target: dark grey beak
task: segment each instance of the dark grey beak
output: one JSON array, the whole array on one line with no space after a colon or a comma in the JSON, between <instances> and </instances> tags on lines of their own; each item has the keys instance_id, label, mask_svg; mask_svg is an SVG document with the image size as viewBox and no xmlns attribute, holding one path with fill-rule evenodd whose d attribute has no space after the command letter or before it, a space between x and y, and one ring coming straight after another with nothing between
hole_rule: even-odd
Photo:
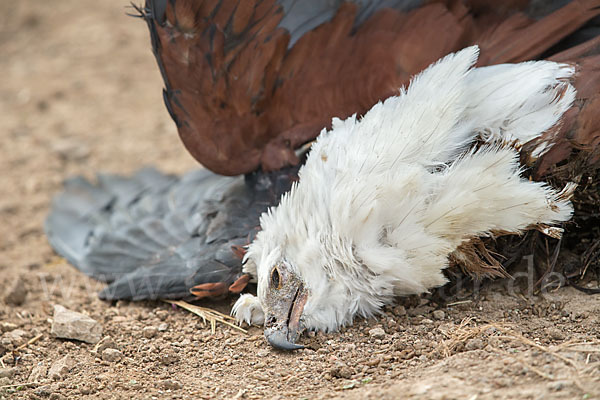
<instances>
[{"instance_id":1,"label":"dark grey beak","mask_svg":"<svg viewBox=\"0 0 600 400\"><path fill-rule=\"evenodd\" d=\"M308 298L308 293L301 285L292 300L287 307L281 309L276 313L267 313L264 333L269 344L278 349L287 351L299 349L303 349L305 347L295 343L302 332L303 328L300 321L301 316Z\"/></svg>"},{"instance_id":2,"label":"dark grey beak","mask_svg":"<svg viewBox=\"0 0 600 400\"><path fill-rule=\"evenodd\" d=\"M282 329L278 330L267 328L265 331L265 336L270 345L277 349L289 351L298 349L302 349L305 347L302 345L291 342L288 338L288 329Z\"/></svg>"}]
</instances>

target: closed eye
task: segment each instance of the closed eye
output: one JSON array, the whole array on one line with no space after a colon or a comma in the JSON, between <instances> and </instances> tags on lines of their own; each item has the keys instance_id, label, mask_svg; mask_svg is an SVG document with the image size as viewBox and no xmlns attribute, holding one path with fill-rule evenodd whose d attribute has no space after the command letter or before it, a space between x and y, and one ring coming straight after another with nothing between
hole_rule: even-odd
<instances>
[{"instance_id":1,"label":"closed eye","mask_svg":"<svg viewBox=\"0 0 600 400\"><path fill-rule=\"evenodd\" d=\"M273 288L280 289L281 287L281 277L277 267L274 267L271 274L271 285Z\"/></svg>"}]
</instances>

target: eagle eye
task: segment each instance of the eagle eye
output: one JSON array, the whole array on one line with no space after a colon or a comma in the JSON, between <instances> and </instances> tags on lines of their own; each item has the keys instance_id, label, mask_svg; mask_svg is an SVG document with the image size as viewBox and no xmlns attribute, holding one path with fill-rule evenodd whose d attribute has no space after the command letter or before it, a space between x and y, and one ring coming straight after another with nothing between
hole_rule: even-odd
<instances>
[{"instance_id":1,"label":"eagle eye","mask_svg":"<svg viewBox=\"0 0 600 400\"><path fill-rule=\"evenodd\" d=\"M271 274L271 286L277 289L280 289L281 287L281 277L277 267L274 267Z\"/></svg>"}]
</instances>

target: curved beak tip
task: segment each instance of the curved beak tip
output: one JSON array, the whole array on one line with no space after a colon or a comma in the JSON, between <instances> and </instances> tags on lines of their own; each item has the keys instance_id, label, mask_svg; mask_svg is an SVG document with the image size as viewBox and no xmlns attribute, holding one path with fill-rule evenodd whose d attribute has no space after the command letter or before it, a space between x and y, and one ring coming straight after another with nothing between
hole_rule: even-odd
<instances>
[{"instance_id":1,"label":"curved beak tip","mask_svg":"<svg viewBox=\"0 0 600 400\"><path fill-rule=\"evenodd\" d=\"M288 340L286 331L279 330L265 329L265 336L270 345L277 349L289 351L294 350L303 349L306 348L302 345L294 343Z\"/></svg>"}]
</instances>

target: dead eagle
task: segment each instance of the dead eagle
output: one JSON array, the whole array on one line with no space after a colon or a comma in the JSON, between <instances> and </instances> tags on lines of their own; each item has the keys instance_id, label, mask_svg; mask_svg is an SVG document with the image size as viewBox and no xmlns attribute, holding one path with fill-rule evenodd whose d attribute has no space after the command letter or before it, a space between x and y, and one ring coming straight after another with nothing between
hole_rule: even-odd
<instances>
[{"instance_id":1,"label":"dead eagle","mask_svg":"<svg viewBox=\"0 0 600 400\"><path fill-rule=\"evenodd\" d=\"M600 254L598 223L600 147L600 38L596 17L600 12L600 0L495 2L487 0L438 1L404 0L247 0L148 0L136 10L149 27L152 47L165 84L164 101L186 148L206 168L176 177L145 168L131 177L103 174L93 183L81 177L70 178L53 202L45 227L50 244L82 272L109 284L99 294L103 300L205 297L241 292L252 277L258 280L258 298L243 294L233 310L239 320L265 324L268 340L275 346L292 350L302 329L332 330L352 321L353 316L374 314L396 294L419 293L444 283L441 272L449 263L476 277L500 275L539 236L535 229L557 237L561 230L551 224L568 220L573 210L569 200L577 182L581 182L573 196L575 214L563 241L553 241L544 252L553 247L577 255L584 271ZM473 46L432 66L398 96L398 89L435 60L476 43L480 50L477 67L549 57L552 61L474 68L477 51ZM491 238L527 230L527 236L516 252ZM332 131L322 134L307 159L298 149L315 138L324 127ZM300 180L275 209L258 219L290 189L304 161ZM484 255L487 248L509 258L501 261ZM538 261L542 273L553 268Z\"/></svg>"},{"instance_id":2,"label":"dead eagle","mask_svg":"<svg viewBox=\"0 0 600 400\"><path fill-rule=\"evenodd\" d=\"M448 256L470 239L499 232L518 233L536 226L546 226L569 220L573 212L569 199L575 185L567 185L560 193L543 183L530 181L521 177L518 151L511 146L532 141L553 128L575 99L575 90L567 81L574 71L569 65L545 61L472 68L477 60L478 48L474 46L445 57L414 78L409 87L398 95L377 104L360 119L353 116L345 120L334 119L331 131L321 133L299 173L299 181L281 200L280 204L261 217L261 228L246 254L244 270L258 280L258 298L244 294L234 306L233 313L240 320L265 325L266 338L275 347L292 349L302 329L333 331L349 323L357 316L372 316L397 295L419 294L446 282L441 270L448 267ZM470 148L479 135L486 143L478 148ZM543 141L534 152L540 155L549 149Z\"/></svg>"}]
</instances>

